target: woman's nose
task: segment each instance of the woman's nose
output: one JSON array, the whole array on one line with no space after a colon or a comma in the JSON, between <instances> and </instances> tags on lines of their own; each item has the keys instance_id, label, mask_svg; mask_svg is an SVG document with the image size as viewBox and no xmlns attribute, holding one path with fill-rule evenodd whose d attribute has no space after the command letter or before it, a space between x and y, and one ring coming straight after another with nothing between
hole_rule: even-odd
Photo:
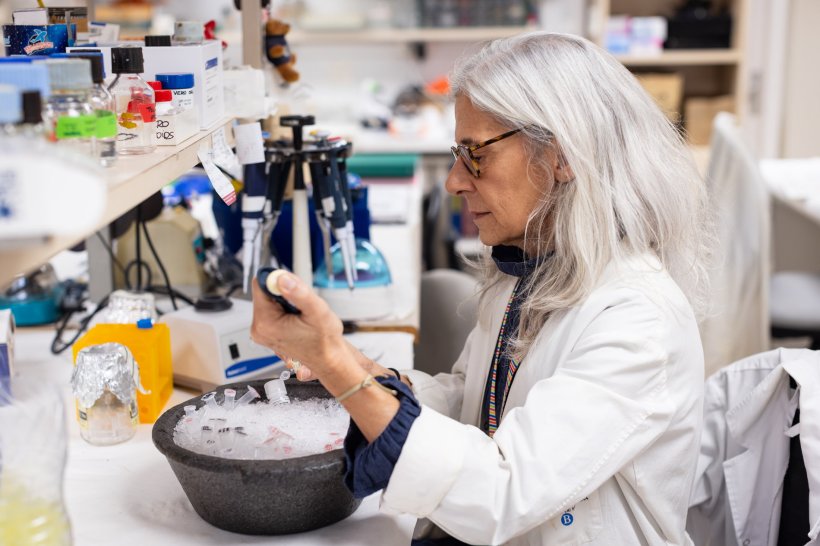
<instances>
[{"instance_id":1,"label":"woman's nose","mask_svg":"<svg viewBox=\"0 0 820 546\"><path fill-rule=\"evenodd\" d=\"M474 177L460 161L455 161L448 174L445 184L445 188L447 192L453 195L457 195L463 192L470 192L475 190Z\"/></svg>"}]
</instances>

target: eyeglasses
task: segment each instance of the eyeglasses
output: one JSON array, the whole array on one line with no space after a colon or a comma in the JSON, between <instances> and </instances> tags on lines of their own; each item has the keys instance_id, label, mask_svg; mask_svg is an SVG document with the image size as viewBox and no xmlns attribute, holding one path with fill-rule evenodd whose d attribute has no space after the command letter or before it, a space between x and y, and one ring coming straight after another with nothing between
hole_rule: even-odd
<instances>
[{"instance_id":1,"label":"eyeglasses","mask_svg":"<svg viewBox=\"0 0 820 546\"><path fill-rule=\"evenodd\" d=\"M468 146L462 144L450 147L455 161L461 160L476 179L480 177L480 169L478 159L472 154L477 150L519 133L524 128L518 128L504 133L479 143Z\"/></svg>"}]
</instances>

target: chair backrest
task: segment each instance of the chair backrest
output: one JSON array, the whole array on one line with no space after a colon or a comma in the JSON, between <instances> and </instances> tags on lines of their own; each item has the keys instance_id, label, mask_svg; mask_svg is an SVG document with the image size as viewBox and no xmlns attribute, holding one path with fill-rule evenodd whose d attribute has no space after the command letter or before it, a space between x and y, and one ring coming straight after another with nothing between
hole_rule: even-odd
<instances>
[{"instance_id":1,"label":"chair backrest","mask_svg":"<svg viewBox=\"0 0 820 546\"><path fill-rule=\"evenodd\" d=\"M436 269L423 273L421 284L421 314L419 340L415 353L414 364L415 368L432 375L442 372L449 372L459 355L470 332L477 322L477 299L478 281L472 276L461 271L446 269Z\"/></svg>"},{"instance_id":2,"label":"chair backrest","mask_svg":"<svg viewBox=\"0 0 820 546\"><path fill-rule=\"evenodd\" d=\"M744 143L733 115L721 111L715 118L707 177L707 183L718 245L710 278L712 284L709 315L701 324L707 375L741 358L768 350L770 339L768 296L771 264L770 251L771 214L769 194L759 169L758 162Z\"/></svg>"}]
</instances>

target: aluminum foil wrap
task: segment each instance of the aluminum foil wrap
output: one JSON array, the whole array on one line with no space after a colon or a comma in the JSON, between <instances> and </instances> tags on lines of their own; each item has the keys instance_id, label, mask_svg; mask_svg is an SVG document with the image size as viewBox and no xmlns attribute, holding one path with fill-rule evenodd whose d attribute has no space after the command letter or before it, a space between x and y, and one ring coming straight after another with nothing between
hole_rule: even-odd
<instances>
[{"instance_id":1,"label":"aluminum foil wrap","mask_svg":"<svg viewBox=\"0 0 820 546\"><path fill-rule=\"evenodd\" d=\"M135 399L137 389L145 393L139 382L139 369L129 349L120 343L105 343L84 348L78 353L76 362L71 379L73 394L82 406L91 407L103 394L106 388L120 400L123 404L128 405Z\"/></svg>"},{"instance_id":2,"label":"aluminum foil wrap","mask_svg":"<svg viewBox=\"0 0 820 546\"><path fill-rule=\"evenodd\" d=\"M143 319L150 318L153 322L157 321L154 298L153 294L147 293L137 293L124 290L117 290L110 295L108 303L102 312L99 322L111 324L134 324Z\"/></svg>"}]
</instances>

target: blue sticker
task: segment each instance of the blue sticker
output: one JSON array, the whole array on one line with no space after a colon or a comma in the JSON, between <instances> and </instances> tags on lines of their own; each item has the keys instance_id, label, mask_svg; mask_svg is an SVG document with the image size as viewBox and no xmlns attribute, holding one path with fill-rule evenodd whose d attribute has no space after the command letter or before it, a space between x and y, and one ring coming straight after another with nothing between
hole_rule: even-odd
<instances>
[{"instance_id":1,"label":"blue sticker","mask_svg":"<svg viewBox=\"0 0 820 546\"><path fill-rule=\"evenodd\" d=\"M574 519L572 515L569 513L564 513L561 517L561 522L564 526L568 526L572 524Z\"/></svg>"}]
</instances>

